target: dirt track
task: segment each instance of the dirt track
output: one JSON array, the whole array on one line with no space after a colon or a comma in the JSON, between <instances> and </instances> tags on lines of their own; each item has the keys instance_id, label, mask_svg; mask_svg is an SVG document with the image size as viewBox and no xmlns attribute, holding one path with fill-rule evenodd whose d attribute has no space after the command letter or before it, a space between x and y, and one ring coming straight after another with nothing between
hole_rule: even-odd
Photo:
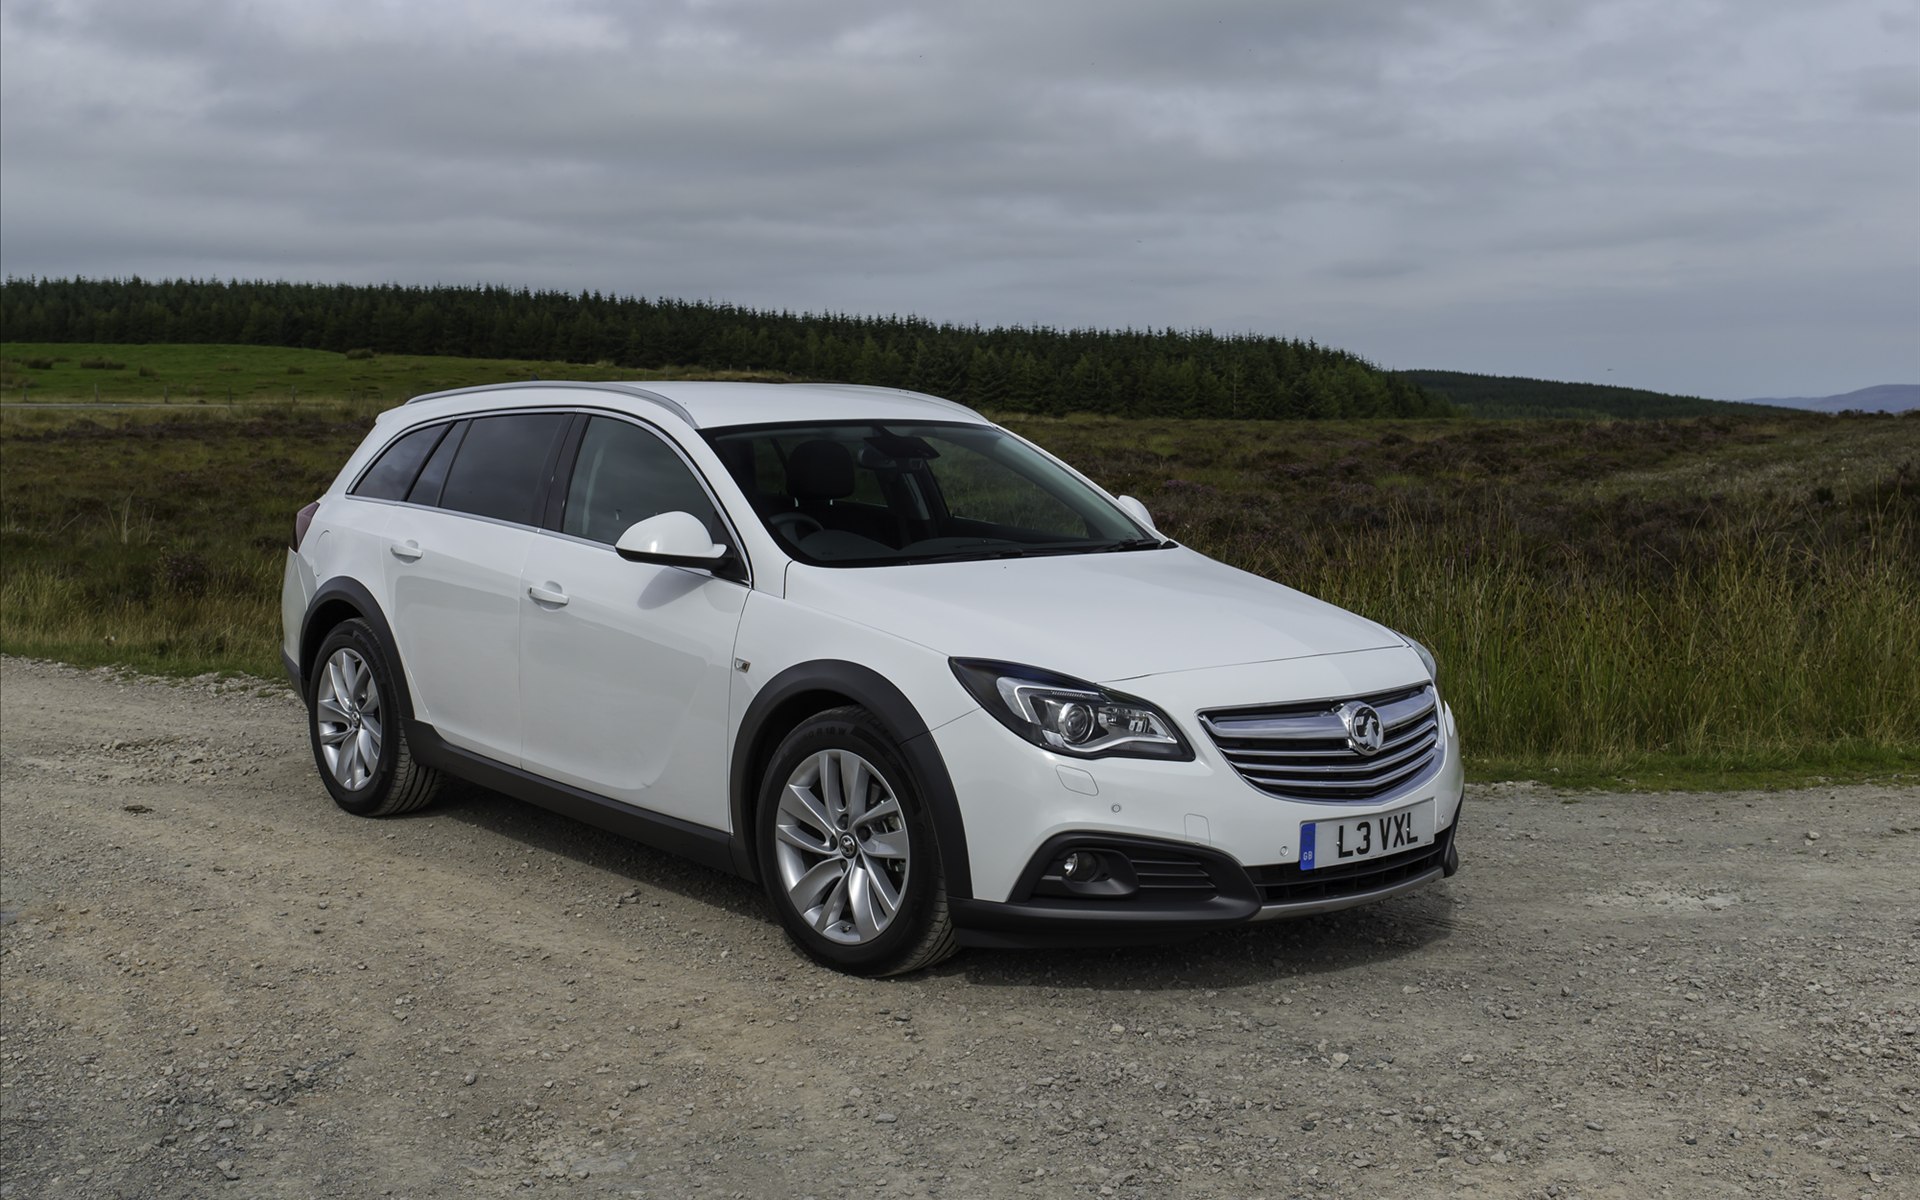
<instances>
[{"instance_id":1,"label":"dirt track","mask_svg":"<svg viewBox=\"0 0 1920 1200\"><path fill-rule=\"evenodd\" d=\"M464 792L415 818L369 823L334 809L315 778L296 701L278 688L160 684L7 659L0 667L0 1195L7 1196L780 1196L1920 1196L1920 788L1861 787L1705 796L1561 795L1531 788L1470 790L1459 877L1369 910L1215 936L1180 948L1062 954L970 952L921 976L870 984L814 969L790 950L748 886L485 792Z\"/></svg>"}]
</instances>

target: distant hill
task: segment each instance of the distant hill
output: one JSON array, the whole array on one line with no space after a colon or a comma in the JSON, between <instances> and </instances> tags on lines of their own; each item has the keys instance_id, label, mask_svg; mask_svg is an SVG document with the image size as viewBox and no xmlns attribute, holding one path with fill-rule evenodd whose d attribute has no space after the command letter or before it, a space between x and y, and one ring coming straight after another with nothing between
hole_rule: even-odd
<instances>
[{"instance_id":1,"label":"distant hill","mask_svg":"<svg viewBox=\"0 0 1920 1200\"><path fill-rule=\"evenodd\" d=\"M549 360L572 364L569 374L603 370L742 372L895 387L934 393L987 410L1052 415L1083 412L1123 416L1282 419L1450 416L1453 410L1413 384L1347 352L1303 340L1191 330L1059 329L1038 326L978 327L907 317L750 309L728 304L517 288L326 284L261 281L9 278L0 283L0 327L11 342L38 344L176 344L283 347L357 355L442 356L496 360Z\"/></svg>"},{"instance_id":2,"label":"distant hill","mask_svg":"<svg viewBox=\"0 0 1920 1200\"><path fill-rule=\"evenodd\" d=\"M1865 388L1842 394L1813 398L1806 397L1762 399L1749 402L1755 404L1798 408L1831 413L1850 411L1898 413L1920 409L1920 384L1887 384Z\"/></svg>"},{"instance_id":3,"label":"distant hill","mask_svg":"<svg viewBox=\"0 0 1920 1200\"><path fill-rule=\"evenodd\" d=\"M1469 416L1488 418L1615 418L1638 419L1695 416L1759 410L1767 406L1791 403L1782 401L1729 402L1615 386L1429 370L1398 371L1399 376L1443 397Z\"/></svg>"}]
</instances>

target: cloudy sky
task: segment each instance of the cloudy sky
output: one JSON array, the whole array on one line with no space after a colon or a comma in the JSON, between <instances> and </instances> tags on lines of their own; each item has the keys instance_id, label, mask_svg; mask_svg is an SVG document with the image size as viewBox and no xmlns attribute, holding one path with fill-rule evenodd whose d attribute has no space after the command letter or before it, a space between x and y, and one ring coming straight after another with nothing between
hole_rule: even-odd
<instances>
[{"instance_id":1,"label":"cloudy sky","mask_svg":"<svg viewBox=\"0 0 1920 1200\"><path fill-rule=\"evenodd\" d=\"M1920 0L977 0L805 3L800 0L0 0L0 269L9 274L526 284L998 324L1179 326L1312 337L1383 364L1618 383L1721 397L1816 395L1920 378Z\"/></svg>"}]
</instances>

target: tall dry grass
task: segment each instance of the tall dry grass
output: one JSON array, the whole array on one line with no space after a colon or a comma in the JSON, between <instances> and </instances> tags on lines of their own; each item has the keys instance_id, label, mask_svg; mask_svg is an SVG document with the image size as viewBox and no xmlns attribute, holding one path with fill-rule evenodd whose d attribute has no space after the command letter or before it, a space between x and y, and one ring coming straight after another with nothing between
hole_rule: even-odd
<instances>
[{"instance_id":1,"label":"tall dry grass","mask_svg":"<svg viewBox=\"0 0 1920 1200\"><path fill-rule=\"evenodd\" d=\"M1703 564L1670 573L1638 573L1578 562L1542 567L1519 535L1388 519L1384 528L1333 536L1318 556L1276 553L1254 531L1210 546L1224 558L1400 628L1428 643L1442 662L1443 686L1476 753L1497 758L1622 758L1651 752L1711 757L1769 755L1816 743L1920 747L1920 574L1905 553L1914 533L1889 517L1859 546L1818 558L1732 530L1705 548Z\"/></svg>"},{"instance_id":2,"label":"tall dry grass","mask_svg":"<svg viewBox=\"0 0 1920 1200\"><path fill-rule=\"evenodd\" d=\"M1167 532L1209 554L1392 625L1434 648L1473 762L1627 761L1651 756L1799 766L1848 755L1909 766L1920 759L1920 469L1920 420L1851 423L1815 418L1782 422L1538 423L1355 423L1293 426L1122 420L1016 423L1113 490L1142 496ZM293 512L322 489L369 424L375 405L285 406L228 415L81 417L35 412L0 427L0 649L87 664L120 663L174 675L216 670L278 675L279 577Z\"/></svg>"},{"instance_id":3,"label":"tall dry grass","mask_svg":"<svg viewBox=\"0 0 1920 1200\"><path fill-rule=\"evenodd\" d=\"M101 600L92 595L87 582L44 565L0 573L0 645L9 651L86 665L116 664L161 674L194 674L209 672L278 676L279 574L276 564L254 564L242 570L217 574L204 590L159 592Z\"/></svg>"}]
</instances>

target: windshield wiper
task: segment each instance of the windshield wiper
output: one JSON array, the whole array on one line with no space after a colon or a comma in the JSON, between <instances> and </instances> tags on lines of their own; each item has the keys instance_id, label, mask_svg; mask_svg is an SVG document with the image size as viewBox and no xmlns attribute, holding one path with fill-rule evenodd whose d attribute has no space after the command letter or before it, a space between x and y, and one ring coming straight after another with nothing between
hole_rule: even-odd
<instances>
[{"instance_id":1,"label":"windshield wiper","mask_svg":"<svg viewBox=\"0 0 1920 1200\"><path fill-rule=\"evenodd\" d=\"M1029 550L1016 544L1001 544L957 548L912 555L897 561L914 562L928 562L967 559L1016 558L1025 556Z\"/></svg>"},{"instance_id":2,"label":"windshield wiper","mask_svg":"<svg viewBox=\"0 0 1920 1200\"><path fill-rule=\"evenodd\" d=\"M1176 544L1169 540L1150 538L1138 538L1103 542L1044 543L977 552L964 552L973 557L1071 556L1122 551L1150 550L1170 547Z\"/></svg>"},{"instance_id":3,"label":"windshield wiper","mask_svg":"<svg viewBox=\"0 0 1920 1200\"><path fill-rule=\"evenodd\" d=\"M1007 559L1031 556L1057 556L1167 548L1176 544L1163 538L1136 538L1103 542L1078 542L1054 544L984 543L976 546L956 547L914 555L893 562L928 562L962 560Z\"/></svg>"}]
</instances>

